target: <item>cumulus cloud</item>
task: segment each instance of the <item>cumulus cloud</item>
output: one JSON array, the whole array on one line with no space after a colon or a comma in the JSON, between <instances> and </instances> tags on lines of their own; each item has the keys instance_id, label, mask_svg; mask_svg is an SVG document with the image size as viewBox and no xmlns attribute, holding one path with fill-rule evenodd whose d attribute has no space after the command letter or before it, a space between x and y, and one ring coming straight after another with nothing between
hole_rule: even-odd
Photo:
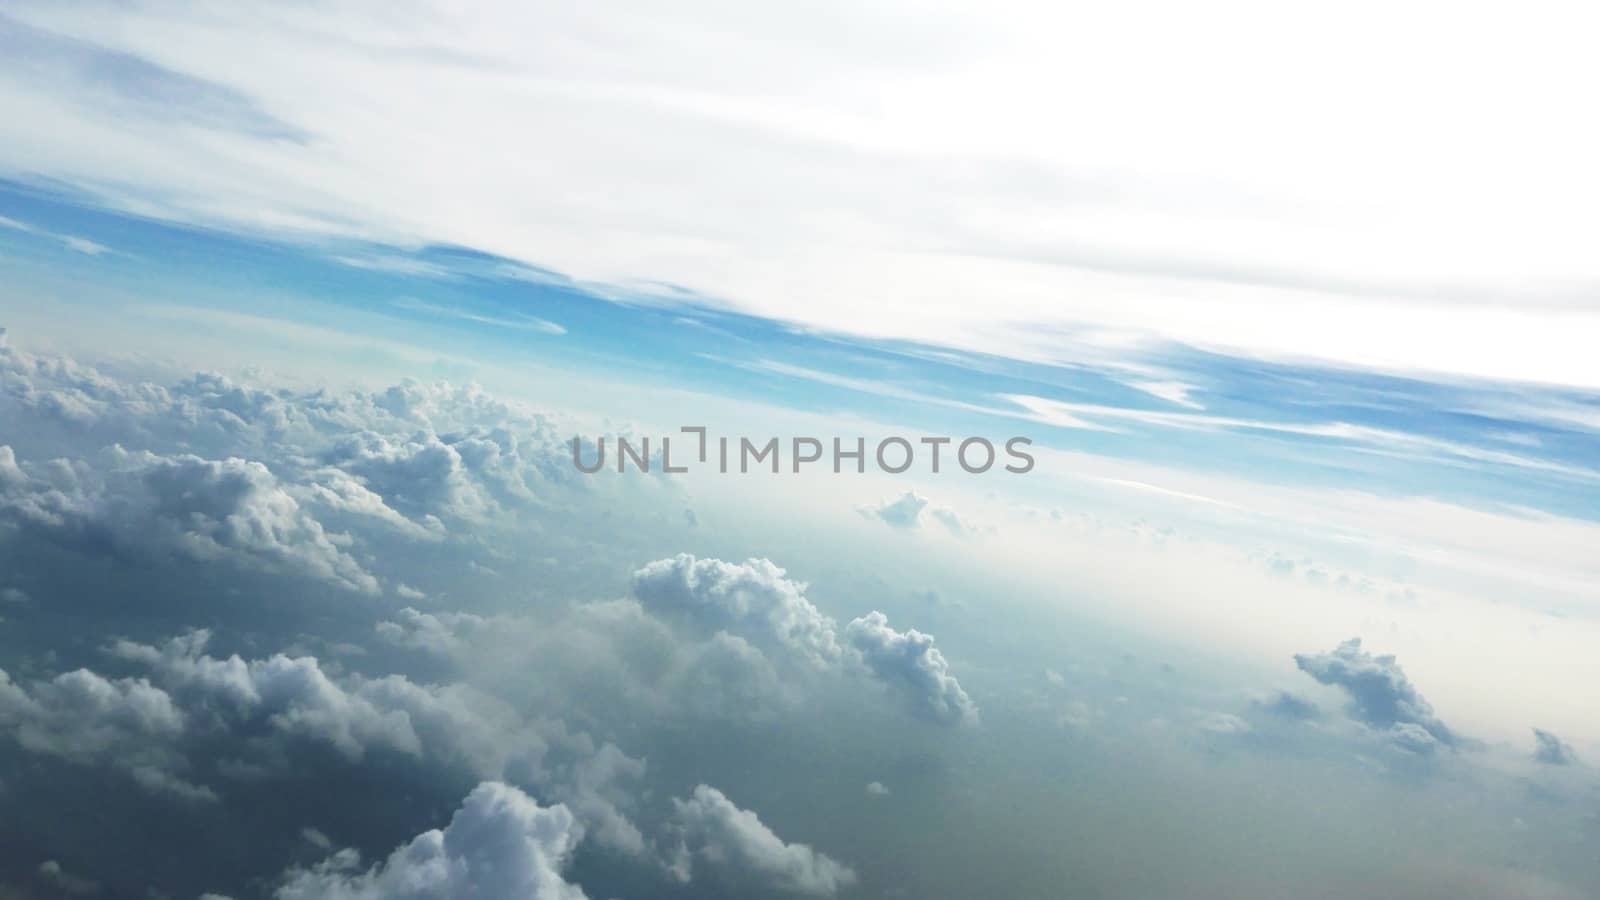
<instances>
[{"instance_id":1,"label":"cumulus cloud","mask_svg":"<svg viewBox=\"0 0 1600 900\"><path fill-rule=\"evenodd\" d=\"M253 751L270 767L282 742L302 742L328 748L349 762L360 762L372 753L390 753L490 779L515 777L566 803L605 846L636 856L648 852L647 841L625 811L635 800L626 785L642 777L645 763L554 720L527 719L502 700L464 684L424 685L400 675L334 677L315 657L278 654L252 660L206 655L209 632L194 630L157 646L119 640L106 649L116 659L148 668L151 678L111 680L83 668L22 688L0 670L0 729L25 749L81 764L118 767L146 788L196 799L216 799L212 788L185 779L194 766L185 751L202 742L215 753L230 740L236 765L263 766L248 761Z\"/></svg>"},{"instance_id":2,"label":"cumulus cloud","mask_svg":"<svg viewBox=\"0 0 1600 900\"><path fill-rule=\"evenodd\" d=\"M392 852L386 860L363 870L356 850L342 850L312 868L291 870L275 894L278 900L449 900L471 897L486 900L585 900L583 888L564 879L563 870L583 836L583 829L565 805L543 806L517 788L500 782L483 782L468 795L445 828L426 831Z\"/></svg>"},{"instance_id":3,"label":"cumulus cloud","mask_svg":"<svg viewBox=\"0 0 1600 900\"><path fill-rule=\"evenodd\" d=\"M388 504L414 515L439 513L463 519L480 520L490 511L491 503L476 479L472 477L460 450L435 435L426 435L406 441L396 441L375 433L368 432L349 437L339 442L329 453L329 461L358 477Z\"/></svg>"},{"instance_id":4,"label":"cumulus cloud","mask_svg":"<svg viewBox=\"0 0 1600 900\"><path fill-rule=\"evenodd\" d=\"M804 595L805 584L787 579L785 570L764 559L751 559L739 564L716 559L697 559L687 553L652 562L633 573L633 591L645 608L671 618L684 619L707 631L725 630L764 648L779 647L821 667L838 661L840 653L833 620L820 612Z\"/></svg>"},{"instance_id":5,"label":"cumulus cloud","mask_svg":"<svg viewBox=\"0 0 1600 900\"><path fill-rule=\"evenodd\" d=\"M1435 714L1431 706L1414 687L1391 655L1374 656L1363 650L1359 637L1342 642L1334 651L1318 654L1298 654L1294 657L1298 667L1320 683L1341 688L1350 698L1350 713L1360 722L1376 729L1389 731L1398 747L1415 752L1430 752L1434 746L1456 747L1460 740Z\"/></svg>"},{"instance_id":6,"label":"cumulus cloud","mask_svg":"<svg viewBox=\"0 0 1600 900\"><path fill-rule=\"evenodd\" d=\"M761 893L784 891L831 897L857 880L854 871L804 844L784 842L751 811L739 808L715 788L703 784L696 787L688 799L674 799L674 820L683 840L676 871L685 881L692 877L695 864L704 863L737 884Z\"/></svg>"},{"instance_id":7,"label":"cumulus cloud","mask_svg":"<svg viewBox=\"0 0 1600 900\"><path fill-rule=\"evenodd\" d=\"M375 626L376 633L384 640L395 645L446 657L456 654L469 647L473 636L489 626L490 620L478 615L458 612L426 613L407 607L396 613L394 619L382 621Z\"/></svg>"},{"instance_id":8,"label":"cumulus cloud","mask_svg":"<svg viewBox=\"0 0 1600 900\"><path fill-rule=\"evenodd\" d=\"M977 708L952 674L943 655L934 645L934 638L917 630L897 631L889 626L885 614L875 611L850 622L845 631L845 640L859 654L864 665L875 675L907 698L917 713L933 721L946 724L977 722Z\"/></svg>"},{"instance_id":9,"label":"cumulus cloud","mask_svg":"<svg viewBox=\"0 0 1600 900\"><path fill-rule=\"evenodd\" d=\"M894 528L905 529L916 529L929 520L937 522L954 535L960 536L975 531L954 509L947 506L933 504L930 499L913 491L907 491L899 496L874 505L864 506L857 508L863 515L880 520Z\"/></svg>"},{"instance_id":10,"label":"cumulus cloud","mask_svg":"<svg viewBox=\"0 0 1600 900\"><path fill-rule=\"evenodd\" d=\"M424 751L424 733L441 741L470 741L478 721L459 694L413 684L399 675L378 679L351 678L346 685L334 681L315 657L278 654L248 662L237 655L221 659L203 654L210 633L198 630L174 639L160 647L117 641L110 650L120 658L147 664L181 701L224 720L262 722L278 733L327 744L352 761L361 759L369 750L382 748L417 757ZM451 750L464 750L465 744L456 744Z\"/></svg>"},{"instance_id":11,"label":"cumulus cloud","mask_svg":"<svg viewBox=\"0 0 1600 900\"><path fill-rule=\"evenodd\" d=\"M889 525L899 528L914 528L920 524L923 510L930 504L928 499L912 491L908 491L898 497L885 501L875 506L862 507L863 513L877 518Z\"/></svg>"},{"instance_id":12,"label":"cumulus cloud","mask_svg":"<svg viewBox=\"0 0 1600 900\"><path fill-rule=\"evenodd\" d=\"M846 673L864 672L884 683L906 700L917 715L945 724L976 722L977 709L953 675L931 636L915 630L900 632L892 629L879 611L853 621L843 631L804 596L806 585L787 578L785 570L762 558L734 563L682 554L643 565L634 575L633 591L645 609L685 623L714 639L716 653L706 656L704 663L758 673L761 668L743 644L803 661L814 669Z\"/></svg>"},{"instance_id":13,"label":"cumulus cloud","mask_svg":"<svg viewBox=\"0 0 1600 900\"><path fill-rule=\"evenodd\" d=\"M25 687L14 682L0 669L0 730L29 752L63 759L79 765L115 767L126 772L145 787L194 799L214 799L208 790L188 783L174 773L185 766L176 746L186 727L186 717L170 695L144 679L109 679L82 668Z\"/></svg>"},{"instance_id":14,"label":"cumulus cloud","mask_svg":"<svg viewBox=\"0 0 1600 900\"><path fill-rule=\"evenodd\" d=\"M1539 762L1551 765L1571 765L1577 762L1575 753L1570 746L1558 736L1542 729L1533 728L1536 745L1534 758Z\"/></svg>"},{"instance_id":15,"label":"cumulus cloud","mask_svg":"<svg viewBox=\"0 0 1600 900\"><path fill-rule=\"evenodd\" d=\"M424 540L438 540L444 537L446 529L442 521L432 514L423 514L414 519L408 518L390 506L382 495L371 489L360 478L346 471L330 467L313 474L308 482L299 488L302 496L329 509L350 515L366 517L388 526L405 535Z\"/></svg>"},{"instance_id":16,"label":"cumulus cloud","mask_svg":"<svg viewBox=\"0 0 1600 900\"><path fill-rule=\"evenodd\" d=\"M437 540L451 517L478 522L517 505L536 502L555 484L575 484L558 431L549 418L495 398L475 385L401 383L376 392L300 392L243 385L221 375L201 373L171 384L116 377L65 356L30 353L0 342L0 414L27 420L36 439L56 435L58 445L77 447L86 443L139 447L166 456L185 453L218 458L241 457L269 467L285 491L306 504L352 516L368 517L417 539Z\"/></svg>"},{"instance_id":17,"label":"cumulus cloud","mask_svg":"<svg viewBox=\"0 0 1600 900\"><path fill-rule=\"evenodd\" d=\"M499 615L481 618L457 613L399 615L379 625L381 635L391 643L421 649L466 672L516 673L515 678L534 678L540 685L566 684L570 689L545 693L548 708L569 710L575 716L588 716L595 707L607 708L629 720L679 723L685 718L769 720L790 712L807 698L808 676L837 672L837 667L816 667L807 655L794 653L775 641L764 639L761 646L727 630L709 630L686 618L676 622L651 613L636 599L579 603L554 620L527 616Z\"/></svg>"},{"instance_id":18,"label":"cumulus cloud","mask_svg":"<svg viewBox=\"0 0 1600 900\"><path fill-rule=\"evenodd\" d=\"M315 657L282 654L247 660L236 654L221 658L205 654L210 632L197 629L156 646L126 641L115 641L108 650L117 658L146 665L180 703L224 723L261 722L277 733L326 744L350 760L360 760L369 751L383 749L418 757L426 752L467 762L477 772L497 771L505 765L506 753L496 745L514 729L516 718L499 701L463 686L419 685L400 675L371 678L355 675L336 680Z\"/></svg>"},{"instance_id":19,"label":"cumulus cloud","mask_svg":"<svg viewBox=\"0 0 1600 900\"><path fill-rule=\"evenodd\" d=\"M167 456L113 446L97 460L55 460L23 469L9 446L0 446L0 521L87 552L102 549L159 558L174 555L194 560L225 561L267 571L300 573L368 593L376 592L379 582L339 546L338 540L304 509L263 464L238 458L211 460L188 454Z\"/></svg>"}]
</instances>

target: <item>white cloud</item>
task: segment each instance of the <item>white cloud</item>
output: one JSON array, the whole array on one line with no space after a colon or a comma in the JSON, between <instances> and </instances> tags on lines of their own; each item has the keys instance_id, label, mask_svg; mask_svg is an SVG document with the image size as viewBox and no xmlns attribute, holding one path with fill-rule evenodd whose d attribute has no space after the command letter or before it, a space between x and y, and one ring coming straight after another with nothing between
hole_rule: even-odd
<instances>
[{"instance_id":1,"label":"white cloud","mask_svg":"<svg viewBox=\"0 0 1600 900\"><path fill-rule=\"evenodd\" d=\"M189 783L174 773L186 766L176 747L188 724L184 713L166 692L143 679L108 679L83 668L25 687L12 681L7 673L0 669L0 731L29 752L60 758L79 765L117 767L154 792L168 792L188 799L211 800L216 798L208 789Z\"/></svg>"},{"instance_id":2,"label":"white cloud","mask_svg":"<svg viewBox=\"0 0 1600 900\"><path fill-rule=\"evenodd\" d=\"M715 637L696 666L711 664L714 670L729 666L748 677L758 677L766 668L741 645L747 640L758 649L797 659L815 670L866 674L883 682L906 701L917 714L944 724L976 722L976 708L952 674L942 654L933 645L933 637L915 630L898 632L888 626L886 618L878 611L854 620L840 633L834 620L820 612L804 595L805 585L787 578L785 571L764 558L734 563L684 554L643 565L634 575L633 591L645 608L671 619L687 620L701 633Z\"/></svg>"},{"instance_id":3,"label":"white cloud","mask_svg":"<svg viewBox=\"0 0 1600 900\"><path fill-rule=\"evenodd\" d=\"M1128 386L1175 405L1197 410L1204 409L1203 405L1191 399L1190 394L1196 389L1196 385L1175 381L1128 381Z\"/></svg>"},{"instance_id":4,"label":"white cloud","mask_svg":"<svg viewBox=\"0 0 1600 900\"><path fill-rule=\"evenodd\" d=\"M118 550L159 557L171 554L199 561L225 561L268 571L296 572L371 594L377 591L378 580L339 547L338 542L305 510L262 463L236 458L210 460L191 455L165 456L113 447L98 462L57 460L22 470L11 448L0 444L0 519L68 546L98 547L108 543Z\"/></svg>"},{"instance_id":5,"label":"white cloud","mask_svg":"<svg viewBox=\"0 0 1600 900\"><path fill-rule=\"evenodd\" d=\"M889 626L886 616L875 611L848 624L844 633L845 641L859 653L865 666L880 679L906 696L915 712L936 722L947 724L973 723L977 721L978 709L952 674L942 653L935 646L933 637L913 629L901 632Z\"/></svg>"},{"instance_id":6,"label":"white cloud","mask_svg":"<svg viewBox=\"0 0 1600 900\"><path fill-rule=\"evenodd\" d=\"M696 787L688 799L674 799L674 821L681 830L684 843L678 864L680 877L690 879L697 861L721 870L728 877L761 892L777 890L831 897L857 880L854 871L804 844L784 842L752 812L738 807L716 789L703 784Z\"/></svg>"},{"instance_id":7,"label":"white cloud","mask_svg":"<svg viewBox=\"0 0 1600 900\"><path fill-rule=\"evenodd\" d=\"M637 856L648 850L643 837L624 810L633 800L619 785L642 777L644 763L555 721L525 719L503 700L465 684L421 685L402 675L333 677L315 657L277 654L259 660L206 655L209 632L195 630L158 647L119 640L108 649L117 658L147 666L180 708L203 720L210 731L268 732L282 738L326 745L351 762L362 762L370 752L390 752L462 770L482 778L518 777L537 784L567 803L605 845ZM438 639L445 623L435 619L429 635ZM476 617L453 616L444 620L461 625Z\"/></svg>"},{"instance_id":8,"label":"white cloud","mask_svg":"<svg viewBox=\"0 0 1600 900\"><path fill-rule=\"evenodd\" d=\"M377 634L385 640L398 646L419 650L447 657L462 651L470 646L474 632L480 632L491 623L483 617L466 613L450 613L430 614L408 607L397 612L394 619L382 621L375 628Z\"/></svg>"},{"instance_id":9,"label":"white cloud","mask_svg":"<svg viewBox=\"0 0 1600 900\"><path fill-rule=\"evenodd\" d=\"M499 771L507 752L494 746L512 717L488 698L460 689L418 685L399 675L373 679L352 676L341 683L329 675L315 657L278 654L250 661L235 655L220 659L203 653L211 635L205 631L194 630L159 647L118 640L108 649L117 658L143 664L186 705L207 709L236 721L261 721L280 734L325 743L349 759L358 760L371 750L386 749L415 757L425 753L469 761L477 771Z\"/></svg>"},{"instance_id":10,"label":"white cloud","mask_svg":"<svg viewBox=\"0 0 1600 900\"><path fill-rule=\"evenodd\" d=\"M109 247L88 239L73 235L52 232L32 224L8 217L0 216L0 227L53 240L71 250L91 256L97 256L111 251Z\"/></svg>"},{"instance_id":11,"label":"white cloud","mask_svg":"<svg viewBox=\"0 0 1600 900\"><path fill-rule=\"evenodd\" d=\"M481 617L458 613L402 614L378 625L380 636L392 643L429 652L466 672L517 673L515 677L584 686L577 697L562 691L548 697L557 706L583 717L599 706L631 721L680 722L686 718L769 720L788 714L808 698L809 677L835 670L818 667L807 654L796 654L772 640L758 638L766 653L750 640L724 629L709 630L694 622L668 623L671 616L657 617L635 600L580 603L556 620L508 615ZM528 676L530 666L545 674Z\"/></svg>"},{"instance_id":12,"label":"white cloud","mask_svg":"<svg viewBox=\"0 0 1600 900\"><path fill-rule=\"evenodd\" d=\"M127 549L166 550L197 559L225 559L263 569L297 570L370 593L379 587L323 522L352 526L375 523L412 540L436 542L447 538L451 520L482 525L549 498L559 488L581 489L554 424L545 417L490 396L476 385L401 383L376 392L296 392L240 384L220 375L200 373L169 385L113 376L64 356L29 353L0 341L0 414L29 424L13 438L35 447L109 446L103 453L65 461L20 462L25 446L0 451L0 517L25 522L62 540L109 536Z\"/></svg>"},{"instance_id":13,"label":"white cloud","mask_svg":"<svg viewBox=\"0 0 1600 900\"><path fill-rule=\"evenodd\" d=\"M779 647L819 666L830 665L841 656L833 620L822 614L804 595L805 584L787 579L785 571L764 558L734 563L682 554L647 564L634 573L633 591L646 608L670 617L684 617L711 631L724 629L765 647Z\"/></svg>"},{"instance_id":14,"label":"white cloud","mask_svg":"<svg viewBox=\"0 0 1600 900\"><path fill-rule=\"evenodd\" d=\"M96 242L80 237L68 236L63 238L63 242L68 248L85 255L96 256L108 252L109 248Z\"/></svg>"},{"instance_id":15,"label":"white cloud","mask_svg":"<svg viewBox=\"0 0 1600 900\"><path fill-rule=\"evenodd\" d=\"M898 496L875 505L860 506L857 510L870 518L876 518L897 529L916 529L930 519L938 523L956 537L976 532L976 528L963 519L961 515L949 506L934 504L929 498L909 490Z\"/></svg>"},{"instance_id":16,"label":"white cloud","mask_svg":"<svg viewBox=\"0 0 1600 900\"><path fill-rule=\"evenodd\" d=\"M1568 476L1589 481L1600 481L1600 470L1401 431L1335 421L1302 423L1231 417L1163 410L1146 410L1087 403L1073 403L1027 395L1004 395L1004 399L1016 404L1019 409L1012 413L1020 418L1060 427L1081 427L1081 422L1100 419L1182 430L1213 431L1270 432L1365 445L1377 452L1399 457L1422 459L1456 465L1480 466L1490 464Z\"/></svg>"},{"instance_id":17,"label":"white cloud","mask_svg":"<svg viewBox=\"0 0 1600 900\"><path fill-rule=\"evenodd\" d=\"M651 848L625 811L634 801L624 786L644 776L644 762L554 721L525 719L502 701L466 685L420 685L402 676L334 678L315 658L279 654L257 660L206 655L209 633L196 630L157 646L117 640L107 650L114 658L148 668L152 677L111 680L83 668L23 687L0 671L0 731L30 752L58 757L80 765L117 767L147 789L196 800L216 800L214 791L185 777L193 766L185 752L198 741L215 751L219 740L238 740L234 753L260 754L263 736L325 745L353 763L376 751L394 753L491 779L517 775L567 804L603 845L637 857Z\"/></svg>"},{"instance_id":18,"label":"white cloud","mask_svg":"<svg viewBox=\"0 0 1600 900\"><path fill-rule=\"evenodd\" d=\"M534 316L514 316L474 313L466 309L429 303L411 298L402 298L393 304L398 308L442 318L454 319L518 331L529 331L562 337L568 333L566 328L554 322Z\"/></svg>"},{"instance_id":19,"label":"white cloud","mask_svg":"<svg viewBox=\"0 0 1600 900\"><path fill-rule=\"evenodd\" d=\"M300 495L310 501L347 514L369 517L411 537L423 540L439 540L445 535L446 529L438 517L425 513L414 519L408 518L389 506L382 495L370 489L361 478L339 469L331 467L313 474L311 482L297 488Z\"/></svg>"},{"instance_id":20,"label":"white cloud","mask_svg":"<svg viewBox=\"0 0 1600 900\"><path fill-rule=\"evenodd\" d=\"M445 828L423 832L369 869L360 869L359 855L353 850L341 851L312 868L292 870L274 895L281 900L451 900L469 897L490 900L585 900L583 888L565 880L562 872L584 833L572 813L563 805L544 807L517 788L498 782L483 782L468 795Z\"/></svg>"}]
</instances>

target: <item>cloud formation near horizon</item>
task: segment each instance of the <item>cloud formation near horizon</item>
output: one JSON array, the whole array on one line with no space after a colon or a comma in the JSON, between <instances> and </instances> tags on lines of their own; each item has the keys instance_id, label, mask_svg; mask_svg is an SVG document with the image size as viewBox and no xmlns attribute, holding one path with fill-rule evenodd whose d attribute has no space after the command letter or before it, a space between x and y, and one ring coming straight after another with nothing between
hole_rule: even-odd
<instances>
[{"instance_id":1,"label":"cloud formation near horizon","mask_svg":"<svg viewBox=\"0 0 1600 900\"><path fill-rule=\"evenodd\" d=\"M918 528L926 521L931 520L940 524L953 535L959 537L972 533L975 529L953 509L947 506L935 504L926 497L913 491L907 491L897 497L877 504L859 507L859 511L865 516L878 519L894 528L910 530Z\"/></svg>"},{"instance_id":2,"label":"cloud formation near horizon","mask_svg":"<svg viewBox=\"0 0 1600 900\"><path fill-rule=\"evenodd\" d=\"M1361 638L1350 638L1330 652L1318 654L1296 654L1294 658L1299 669L1321 683L1343 689L1349 697L1351 716L1372 728L1388 732L1396 746L1417 753L1431 753L1435 746L1456 747L1462 740L1435 715L1431 706L1412 685L1392 655L1375 656L1363 650Z\"/></svg>"}]
</instances>

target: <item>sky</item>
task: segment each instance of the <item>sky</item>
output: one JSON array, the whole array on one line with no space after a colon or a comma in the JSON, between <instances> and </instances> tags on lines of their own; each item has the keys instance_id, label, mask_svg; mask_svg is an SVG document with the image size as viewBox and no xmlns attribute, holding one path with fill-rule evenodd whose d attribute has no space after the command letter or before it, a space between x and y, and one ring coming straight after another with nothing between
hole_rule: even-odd
<instances>
[{"instance_id":1,"label":"sky","mask_svg":"<svg viewBox=\"0 0 1600 900\"><path fill-rule=\"evenodd\" d=\"M592 7L412 3L200 9L181 4L9 4L0 17L0 672L0 897L418 898L929 897L1589 897L1600 880L1599 722L1600 562L1600 272L1583 241L1600 189L1584 88L1598 77L1580 5L1505 12L1426 4L1292 12L1279 5L820 4L797 9L718 3ZM780 447L777 471L660 470L694 454L688 426ZM865 444L865 471L794 463L796 437ZM951 455L970 436L1000 447L1000 466L970 474ZM615 472L619 440L650 441L651 472ZM872 449L898 436L916 451L906 472L885 471ZM574 466L573 441L612 454L592 476ZM1029 471L1004 471L1009 439L1025 438ZM921 438L951 437L936 472Z\"/></svg>"},{"instance_id":2,"label":"sky","mask_svg":"<svg viewBox=\"0 0 1600 900\"><path fill-rule=\"evenodd\" d=\"M1452 374L1600 387L1586 337L1596 326L1596 269L1586 241L1600 185L1589 161L1600 151L1600 129L1581 111L1599 71L1584 39L1594 15L1584 4L1539 4L1524 15L1447 3L1351 4L1313 14L1266 3L1116 5L831 3L788 12L719 2L614 7L605 13L540 5L405 2L374 14L362 4L294 4L278 10L200 10L184 4L14 4L7 7L4 169L80 189L100 203L147 216L309 241L343 238L464 246L651 295L683 288L743 310L823 328L1053 358L1057 349L1029 338L1040 324L1081 324L1119 336L1161 335L1209 347Z\"/></svg>"}]
</instances>

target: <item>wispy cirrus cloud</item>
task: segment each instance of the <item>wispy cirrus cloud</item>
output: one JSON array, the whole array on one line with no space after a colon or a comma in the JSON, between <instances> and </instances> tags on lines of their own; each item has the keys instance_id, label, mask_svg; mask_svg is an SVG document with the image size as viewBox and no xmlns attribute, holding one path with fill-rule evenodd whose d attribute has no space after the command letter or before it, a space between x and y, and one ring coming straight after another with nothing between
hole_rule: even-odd
<instances>
[{"instance_id":1,"label":"wispy cirrus cloud","mask_svg":"<svg viewBox=\"0 0 1600 900\"><path fill-rule=\"evenodd\" d=\"M1369 452L1438 459L1459 464L1486 464L1538 471L1589 481L1600 480L1600 471L1592 468L1407 432L1339 421L1311 423L1132 408L1089 403L1074 403L1034 396L1003 395L1023 410L1020 416L1044 424L1067 428L1083 427L1078 423L1098 418L1177 430L1252 432L1276 433L1366 446Z\"/></svg>"},{"instance_id":2,"label":"wispy cirrus cloud","mask_svg":"<svg viewBox=\"0 0 1600 900\"><path fill-rule=\"evenodd\" d=\"M194 12L178 7L11 5L0 39L14 65L0 79L0 174L67 185L103 203L145 215L283 238L471 247L562 273L578 282L690 291L764 315L844 331L1015 353L1050 353L1047 327L1078 323L1260 353L1335 359L1348 364L1600 385L1586 335L1597 326L1596 271L1578 211L1600 203L1595 137L1579 120L1546 110L1580 107L1597 73L1570 26L1527 34L1497 18L1457 12L1461 43L1437 47L1432 12L1358 9L1308 35L1302 21L1231 3L1202 15L1176 8L1117 7L1087 15L1029 4L909 11L897 0L877 0L807 16L640 4L595 16L499 3L469 11L423 1L381 20L345 6ZM1148 23L1158 17L1193 40L1152 43ZM1486 80L1480 47L1519 61ZM1376 131L1405 134L1380 148L1351 138ZM1426 77L1403 47L1433 46ZM1422 129L1411 114L1421 97L1437 111ZM1347 77L1350 47L1367 61L1360 78ZM1151 74L1175 67L1189 74L1180 87ZM1484 115L1507 124L1493 140L1480 132ZM1274 39L1244 41L1237 20Z\"/></svg>"},{"instance_id":3,"label":"wispy cirrus cloud","mask_svg":"<svg viewBox=\"0 0 1600 900\"><path fill-rule=\"evenodd\" d=\"M98 256L102 254L112 252L110 248L98 242L79 236L53 232L27 222L0 215L0 227L56 242L69 249L90 256Z\"/></svg>"},{"instance_id":4,"label":"wispy cirrus cloud","mask_svg":"<svg viewBox=\"0 0 1600 900\"><path fill-rule=\"evenodd\" d=\"M395 300L392 305L398 308L435 317L454 319L513 330L533 331L556 336L568 334L566 327L539 317L522 315L499 315L476 313L462 307L441 305L407 297Z\"/></svg>"}]
</instances>

